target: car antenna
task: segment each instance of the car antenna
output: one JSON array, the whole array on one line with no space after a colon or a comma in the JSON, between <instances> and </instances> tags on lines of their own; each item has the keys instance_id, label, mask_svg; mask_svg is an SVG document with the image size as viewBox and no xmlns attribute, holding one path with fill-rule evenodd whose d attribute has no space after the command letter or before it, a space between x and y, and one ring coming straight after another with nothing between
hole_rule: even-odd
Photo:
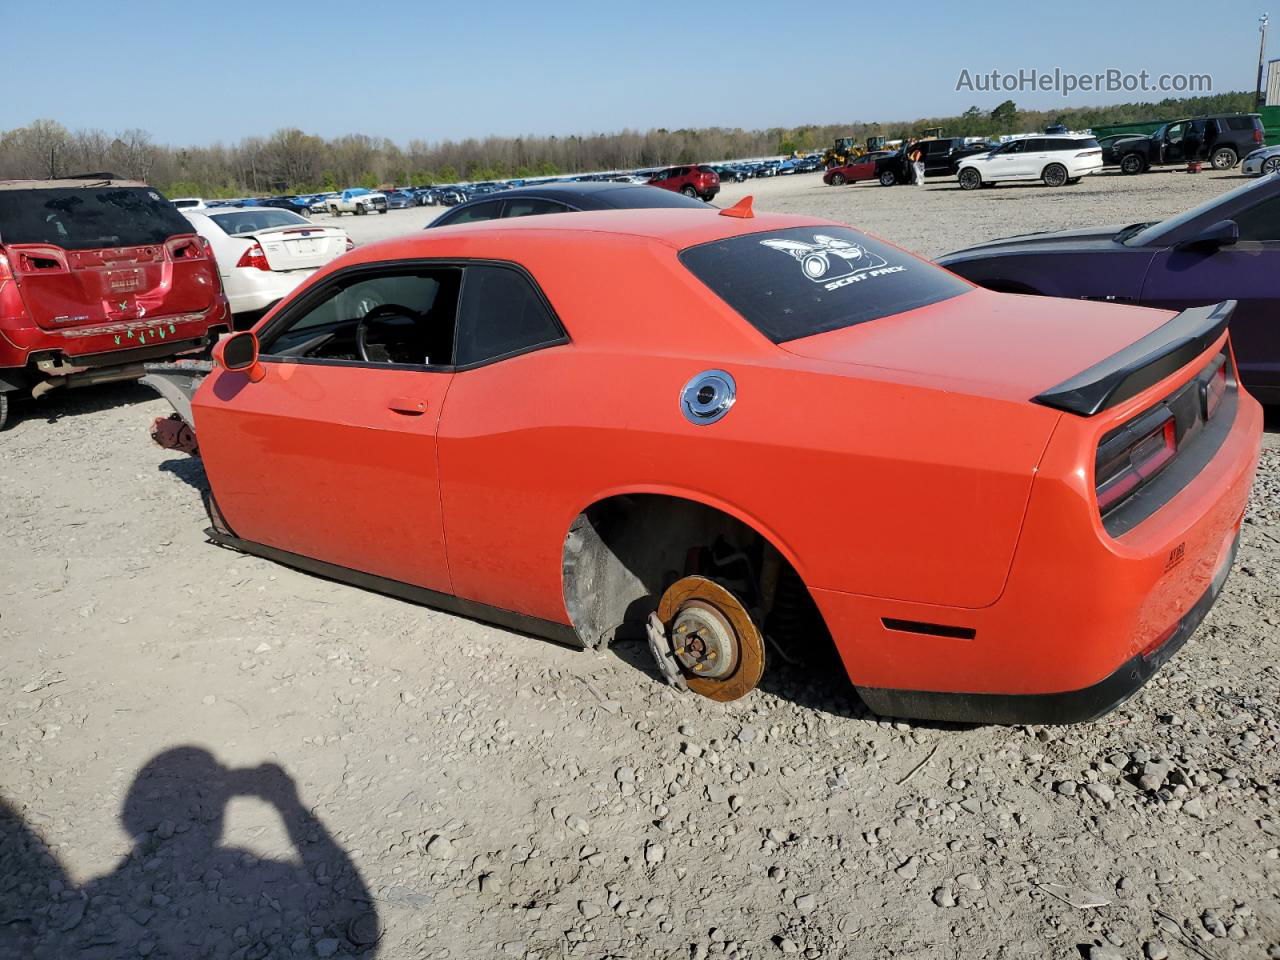
<instances>
[{"instance_id":1,"label":"car antenna","mask_svg":"<svg viewBox=\"0 0 1280 960\"><path fill-rule=\"evenodd\" d=\"M753 195L747 195L731 207L724 208L720 211L719 215L723 216L748 219L754 218L754 212L752 207L753 201Z\"/></svg>"}]
</instances>

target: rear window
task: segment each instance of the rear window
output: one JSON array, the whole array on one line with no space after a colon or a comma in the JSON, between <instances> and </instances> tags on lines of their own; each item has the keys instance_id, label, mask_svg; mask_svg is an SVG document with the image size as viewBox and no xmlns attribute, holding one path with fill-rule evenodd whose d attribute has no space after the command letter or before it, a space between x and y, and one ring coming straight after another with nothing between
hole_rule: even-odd
<instances>
[{"instance_id":1,"label":"rear window","mask_svg":"<svg viewBox=\"0 0 1280 960\"><path fill-rule=\"evenodd\" d=\"M147 187L80 188L0 190L0 241L11 244L44 243L71 250L158 244L176 235L194 233L192 225L159 193Z\"/></svg>"},{"instance_id":2,"label":"rear window","mask_svg":"<svg viewBox=\"0 0 1280 960\"><path fill-rule=\"evenodd\" d=\"M972 287L954 275L870 237L844 227L822 226L781 230L732 238L685 249L680 255L682 264L770 340L781 343L863 323L949 299L969 291Z\"/></svg>"},{"instance_id":3,"label":"rear window","mask_svg":"<svg viewBox=\"0 0 1280 960\"><path fill-rule=\"evenodd\" d=\"M249 211L239 211L232 213L211 214L210 219L228 235L245 234L275 228L299 225L309 225L310 221L293 212L272 208L259 207Z\"/></svg>"},{"instance_id":4,"label":"rear window","mask_svg":"<svg viewBox=\"0 0 1280 960\"><path fill-rule=\"evenodd\" d=\"M1258 117L1246 116L1244 117L1233 117L1223 118L1221 122L1228 130L1237 131L1251 131L1256 127L1261 125Z\"/></svg>"}]
</instances>

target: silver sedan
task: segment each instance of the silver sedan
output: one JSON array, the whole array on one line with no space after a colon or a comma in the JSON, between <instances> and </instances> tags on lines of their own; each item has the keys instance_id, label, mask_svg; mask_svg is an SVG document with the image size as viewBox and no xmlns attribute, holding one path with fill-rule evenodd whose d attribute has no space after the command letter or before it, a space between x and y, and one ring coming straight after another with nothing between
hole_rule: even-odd
<instances>
[{"instance_id":1,"label":"silver sedan","mask_svg":"<svg viewBox=\"0 0 1280 960\"><path fill-rule=\"evenodd\" d=\"M1280 171L1280 145L1274 145L1256 150L1246 156L1241 166L1241 172L1247 176L1256 176L1270 174Z\"/></svg>"}]
</instances>

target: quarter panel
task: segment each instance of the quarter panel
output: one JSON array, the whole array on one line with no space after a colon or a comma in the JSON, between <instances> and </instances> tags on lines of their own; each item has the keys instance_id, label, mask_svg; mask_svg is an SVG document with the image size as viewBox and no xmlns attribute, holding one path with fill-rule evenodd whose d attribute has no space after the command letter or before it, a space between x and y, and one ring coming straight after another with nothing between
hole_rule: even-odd
<instances>
[{"instance_id":1,"label":"quarter panel","mask_svg":"<svg viewBox=\"0 0 1280 960\"><path fill-rule=\"evenodd\" d=\"M1011 562L1035 469L1057 415L1042 408L806 369L800 360L766 363L754 357L640 356L570 344L455 375L439 432L441 484L451 575L460 596L566 623L560 579L561 553L569 525L583 508L618 489L664 492L724 505L770 534L811 587L965 607L982 607L999 597ZM738 380L737 402L724 420L698 427L685 420L678 405L681 388L694 374L712 367L724 367Z\"/></svg>"}]
</instances>

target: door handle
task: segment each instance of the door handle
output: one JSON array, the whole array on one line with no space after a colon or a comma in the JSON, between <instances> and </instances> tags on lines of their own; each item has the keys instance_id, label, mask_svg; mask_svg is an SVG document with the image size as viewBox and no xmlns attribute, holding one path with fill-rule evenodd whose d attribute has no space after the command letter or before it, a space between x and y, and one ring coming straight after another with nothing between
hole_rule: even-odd
<instances>
[{"instance_id":1,"label":"door handle","mask_svg":"<svg viewBox=\"0 0 1280 960\"><path fill-rule=\"evenodd\" d=\"M393 397L388 402L388 408L395 412L410 415L421 415L427 411L427 402L422 399L411 397Z\"/></svg>"}]
</instances>

